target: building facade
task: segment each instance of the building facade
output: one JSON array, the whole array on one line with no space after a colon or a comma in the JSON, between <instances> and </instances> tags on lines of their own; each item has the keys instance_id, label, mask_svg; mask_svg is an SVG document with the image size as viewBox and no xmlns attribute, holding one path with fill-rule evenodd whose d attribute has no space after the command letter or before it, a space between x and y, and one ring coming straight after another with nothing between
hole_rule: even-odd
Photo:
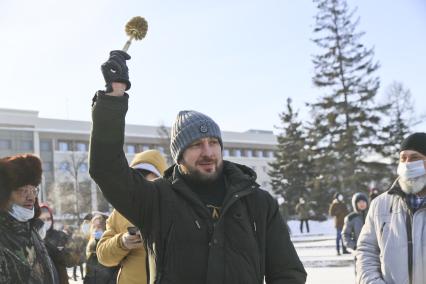
<instances>
[{"instance_id":1,"label":"building facade","mask_svg":"<svg viewBox=\"0 0 426 284\"><path fill-rule=\"evenodd\" d=\"M111 209L99 190L88 174L88 151L91 126L91 122L44 118L40 117L37 111L0 109L0 157L21 153L35 153L41 157L43 164L43 179L39 198L43 202L47 202L54 207L56 215L65 216L77 213L83 214L92 211L107 211ZM270 131L250 130L245 132L236 132L222 131L222 137L224 146L223 153L224 159L248 166L255 170L258 176L257 181L263 189L270 190L270 179L268 175L269 168L268 163L273 161L277 142L275 135ZM126 125L124 150L130 163L136 153L150 149L157 149L168 157L169 164L171 164L169 153L169 128L162 126Z\"/></svg>"}]
</instances>

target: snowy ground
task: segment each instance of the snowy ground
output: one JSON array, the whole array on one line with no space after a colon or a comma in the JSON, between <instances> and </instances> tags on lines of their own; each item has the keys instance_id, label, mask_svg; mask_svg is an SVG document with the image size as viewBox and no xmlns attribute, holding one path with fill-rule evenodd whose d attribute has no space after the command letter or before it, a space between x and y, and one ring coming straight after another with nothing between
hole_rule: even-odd
<instances>
[{"instance_id":1,"label":"snowy ground","mask_svg":"<svg viewBox=\"0 0 426 284\"><path fill-rule=\"evenodd\" d=\"M292 239L295 247L303 263L308 274L307 284L350 284L355 283L353 255L343 255L337 256L335 246L335 231L332 219L322 222L316 222L310 221L310 234L299 234L299 221L290 221L288 224L292 233ZM80 276L77 282L70 279L70 284L82 284ZM68 273L72 275L72 268Z\"/></svg>"},{"instance_id":2,"label":"snowy ground","mask_svg":"<svg viewBox=\"0 0 426 284\"><path fill-rule=\"evenodd\" d=\"M316 222L310 221L310 234L301 234L299 230L299 221L289 221L288 224L292 233L292 240L300 258L303 263L308 274L307 284L350 284L355 283L353 256L349 254L337 256L335 245L335 237L336 233L333 220L330 219L324 222Z\"/></svg>"}]
</instances>

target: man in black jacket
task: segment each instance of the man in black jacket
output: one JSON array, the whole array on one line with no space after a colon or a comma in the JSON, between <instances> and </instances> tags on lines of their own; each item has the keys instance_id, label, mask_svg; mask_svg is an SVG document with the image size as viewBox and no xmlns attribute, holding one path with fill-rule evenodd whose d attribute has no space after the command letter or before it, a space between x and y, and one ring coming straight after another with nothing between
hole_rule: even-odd
<instances>
[{"instance_id":1,"label":"man in black jacket","mask_svg":"<svg viewBox=\"0 0 426 284\"><path fill-rule=\"evenodd\" d=\"M93 100L93 123L90 153L90 174L114 207L140 229L146 247L152 251L155 246L156 268L155 283L233 284L238 283L250 284L263 282L276 284L305 283L306 273L290 239L288 231L280 215L277 202L255 182L256 174L247 167L222 160L222 142L220 129L212 119L201 113L193 111L180 111L171 131L171 152L175 164L166 171L164 177L151 181L146 180L128 165L123 149L125 120L129 97L124 91L130 88L126 61L131 57L122 51L112 51L108 61L101 66L106 82L106 92L98 91Z\"/></svg>"}]
</instances>

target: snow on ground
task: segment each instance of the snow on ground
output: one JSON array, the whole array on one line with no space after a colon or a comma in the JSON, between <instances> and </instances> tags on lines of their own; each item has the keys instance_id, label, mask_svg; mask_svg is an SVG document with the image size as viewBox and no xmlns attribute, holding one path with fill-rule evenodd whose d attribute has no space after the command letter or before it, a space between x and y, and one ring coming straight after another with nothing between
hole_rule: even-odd
<instances>
[{"instance_id":1,"label":"snow on ground","mask_svg":"<svg viewBox=\"0 0 426 284\"><path fill-rule=\"evenodd\" d=\"M341 267L319 268L306 268L308 275L306 284L351 284L355 283L354 266L348 267Z\"/></svg>"},{"instance_id":2,"label":"snow on ground","mask_svg":"<svg viewBox=\"0 0 426 284\"><path fill-rule=\"evenodd\" d=\"M288 222L291 233L292 240L301 260L303 263L308 274L307 284L350 284L355 283L354 264L353 256L351 254L336 256L335 239L336 231L334 227L333 219L329 219L323 222L310 221L310 233L301 234L299 230L299 221L292 220ZM79 276L78 282L70 279L70 284L82 284L83 282ZM69 275L72 275L72 269L68 269Z\"/></svg>"}]
</instances>

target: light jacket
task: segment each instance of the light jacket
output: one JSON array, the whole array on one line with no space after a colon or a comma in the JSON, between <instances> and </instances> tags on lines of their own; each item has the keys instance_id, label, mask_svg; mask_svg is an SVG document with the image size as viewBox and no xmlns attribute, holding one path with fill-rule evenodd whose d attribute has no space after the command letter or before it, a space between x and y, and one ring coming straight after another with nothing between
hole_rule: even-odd
<instances>
[{"instance_id":1,"label":"light jacket","mask_svg":"<svg viewBox=\"0 0 426 284\"><path fill-rule=\"evenodd\" d=\"M132 223L125 218L117 211L115 209L106 221L106 230L104 233L97 246L97 251L98 261L105 266L116 266L120 264L121 268L119 272L117 283L120 284L144 284L148 283L146 270L147 264L146 260L147 256L146 251L143 247L130 250L125 248L122 243L121 238L127 231L127 227L135 227Z\"/></svg>"},{"instance_id":2,"label":"light jacket","mask_svg":"<svg viewBox=\"0 0 426 284\"><path fill-rule=\"evenodd\" d=\"M413 214L405 199L405 195L396 183L394 186L387 192L379 196L372 201L365 223L358 240L356 257L357 283L367 284L426 284L426 207L420 208ZM407 231L412 235L412 259L413 263L412 268L412 282L410 282L409 271L409 245Z\"/></svg>"}]
</instances>

